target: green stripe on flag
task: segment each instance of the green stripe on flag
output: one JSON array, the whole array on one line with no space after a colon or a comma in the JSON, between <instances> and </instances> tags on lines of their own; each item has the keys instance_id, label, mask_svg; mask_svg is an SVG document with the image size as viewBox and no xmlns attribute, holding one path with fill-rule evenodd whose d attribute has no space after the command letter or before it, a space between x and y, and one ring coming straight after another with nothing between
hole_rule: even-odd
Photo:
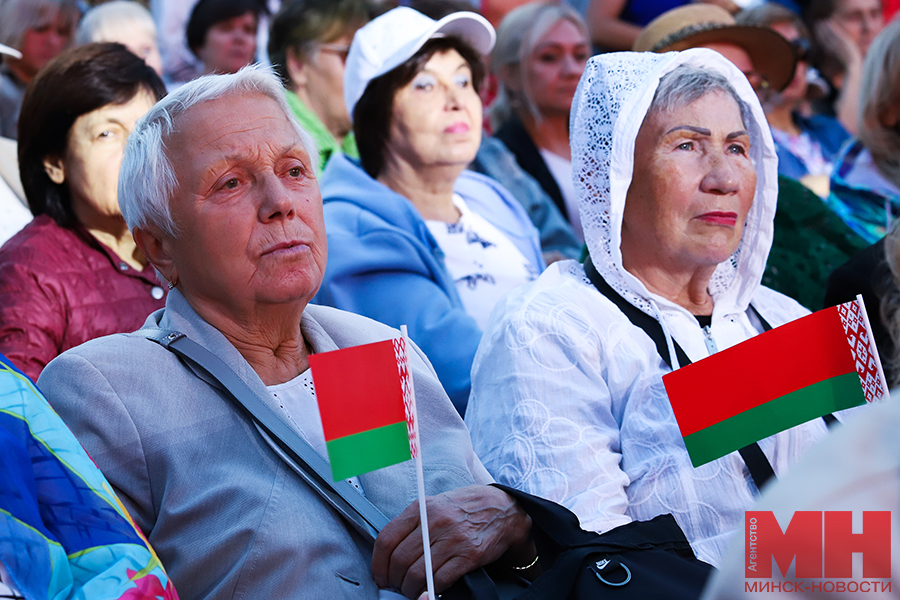
<instances>
[{"instance_id":1,"label":"green stripe on flag","mask_svg":"<svg viewBox=\"0 0 900 600\"><path fill-rule=\"evenodd\" d=\"M396 423L328 441L326 444L334 480L337 481L395 464L411 458L407 425L406 420Z\"/></svg>"},{"instance_id":2,"label":"green stripe on flag","mask_svg":"<svg viewBox=\"0 0 900 600\"><path fill-rule=\"evenodd\" d=\"M762 439L829 413L866 403L857 371L821 381L775 399L717 423L685 437L684 442L695 468Z\"/></svg>"}]
</instances>

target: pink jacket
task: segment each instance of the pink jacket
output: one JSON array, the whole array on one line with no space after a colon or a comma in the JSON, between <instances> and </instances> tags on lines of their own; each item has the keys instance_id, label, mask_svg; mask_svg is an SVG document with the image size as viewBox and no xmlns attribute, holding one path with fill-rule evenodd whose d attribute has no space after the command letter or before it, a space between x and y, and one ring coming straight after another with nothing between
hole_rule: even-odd
<instances>
[{"instance_id":1,"label":"pink jacket","mask_svg":"<svg viewBox=\"0 0 900 600\"><path fill-rule=\"evenodd\" d=\"M165 291L156 279L152 267L148 266L141 271L133 269L82 227L62 228L45 214L36 218L0 248L0 351L35 382L44 366L61 352L94 338L114 333L139 329L151 312L165 306Z\"/></svg>"}]
</instances>

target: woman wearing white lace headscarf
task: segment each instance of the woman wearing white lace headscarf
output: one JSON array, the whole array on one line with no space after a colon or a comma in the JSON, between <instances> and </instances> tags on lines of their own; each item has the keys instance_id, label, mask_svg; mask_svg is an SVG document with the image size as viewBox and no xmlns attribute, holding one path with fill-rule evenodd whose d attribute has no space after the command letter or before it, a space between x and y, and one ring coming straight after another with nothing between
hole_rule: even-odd
<instances>
[{"instance_id":1,"label":"woman wearing white lace headscarf","mask_svg":"<svg viewBox=\"0 0 900 600\"><path fill-rule=\"evenodd\" d=\"M672 512L702 560L717 564L729 536L758 492L740 455L736 452L697 468L692 466L660 377L677 364L676 343L693 362L759 334L766 322L775 327L808 313L797 302L760 285L772 239L777 192L777 158L762 108L745 76L721 55L703 48L675 54L621 53L591 58L576 94L571 119L573 171L589 256L599 275L625 302L660 323L664 338L664 358L653 341L589 281L584 266L573 261L554 263L537 281L511 292L495 309L474 361L472 393L466 417L477 453L497 480L561 503L577 513L584 529L602 531L632 521ZM759 444L777 475L826 431L820 419L763 440ZM720 401L730 400L725 388Z\"/></svg>"}]
</instances>

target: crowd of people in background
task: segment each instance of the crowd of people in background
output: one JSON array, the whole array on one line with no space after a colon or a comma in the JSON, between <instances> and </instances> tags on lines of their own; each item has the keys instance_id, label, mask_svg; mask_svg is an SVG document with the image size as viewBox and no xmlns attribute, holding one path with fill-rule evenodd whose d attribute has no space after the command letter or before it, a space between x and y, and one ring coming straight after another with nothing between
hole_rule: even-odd
<instances>
[{"instance_id":1,"label":"crowd of people in background","mask_svg":"<svg viewBox=\"0 0 900 600\"><path fill-rule=\"evenodd\" d=\"M599 532L671 512L701 560L736 571L729 549L761 490L737 452L694 468L662 382L662 375L815 311L863 296L890 386L900 382L900 9L891 0L110 0L0 0L0 441L0 466L8 465L0 494L0 522L57 558L29 565L20 547L0 539L0 597L26 598L104 589L128 598L306 597L373 597L387 589L415 598L425 589L424 567L394 535L415 513L415 475L397 466L346 481L392 521L373 548L283 462L280 450L228 401L213 376L154 342L157 332L179 331L216 356L286 424L328 460L308 360L311 354L388 339L404 324L413 343L409 366L418 396L429 506L453 543L435 544L439 592L472 569L498 562L526 576L542 566L528 514L495 481L559 503L575 513L584 529ZM805 454L834 452L833 433L817 419L758 442L779 479ZM71 535L66 524L97 504L112 533ZM883 413L840 426L849 447L895 415ZM57 491L37 465L45 447L64 478L83 482ZM726 569L708 592L710 598L732 597ZM85 508L57 509L82 484ZM768 499L790 497L790 482Z\"/></svg>"}]
</instances>

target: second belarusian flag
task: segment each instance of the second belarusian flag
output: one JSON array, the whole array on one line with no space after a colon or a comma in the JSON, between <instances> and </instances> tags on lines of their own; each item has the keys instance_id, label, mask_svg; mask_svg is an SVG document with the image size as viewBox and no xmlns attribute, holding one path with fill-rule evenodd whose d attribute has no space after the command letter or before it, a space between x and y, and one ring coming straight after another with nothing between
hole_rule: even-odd
<instances>
[{"instance_id":1,"label":"second belarusian flag","mask_svg":"<svg viewBox=\"0 0 900 600\"><path fill-rule=\"evenodd\" d=\"M822 310L749 339L744 342L665 375L663 381L692 463L696 467L791 427L836 411L886 398L888 393L863 304L860 299Z\"/></svg>"}]
</instances>

